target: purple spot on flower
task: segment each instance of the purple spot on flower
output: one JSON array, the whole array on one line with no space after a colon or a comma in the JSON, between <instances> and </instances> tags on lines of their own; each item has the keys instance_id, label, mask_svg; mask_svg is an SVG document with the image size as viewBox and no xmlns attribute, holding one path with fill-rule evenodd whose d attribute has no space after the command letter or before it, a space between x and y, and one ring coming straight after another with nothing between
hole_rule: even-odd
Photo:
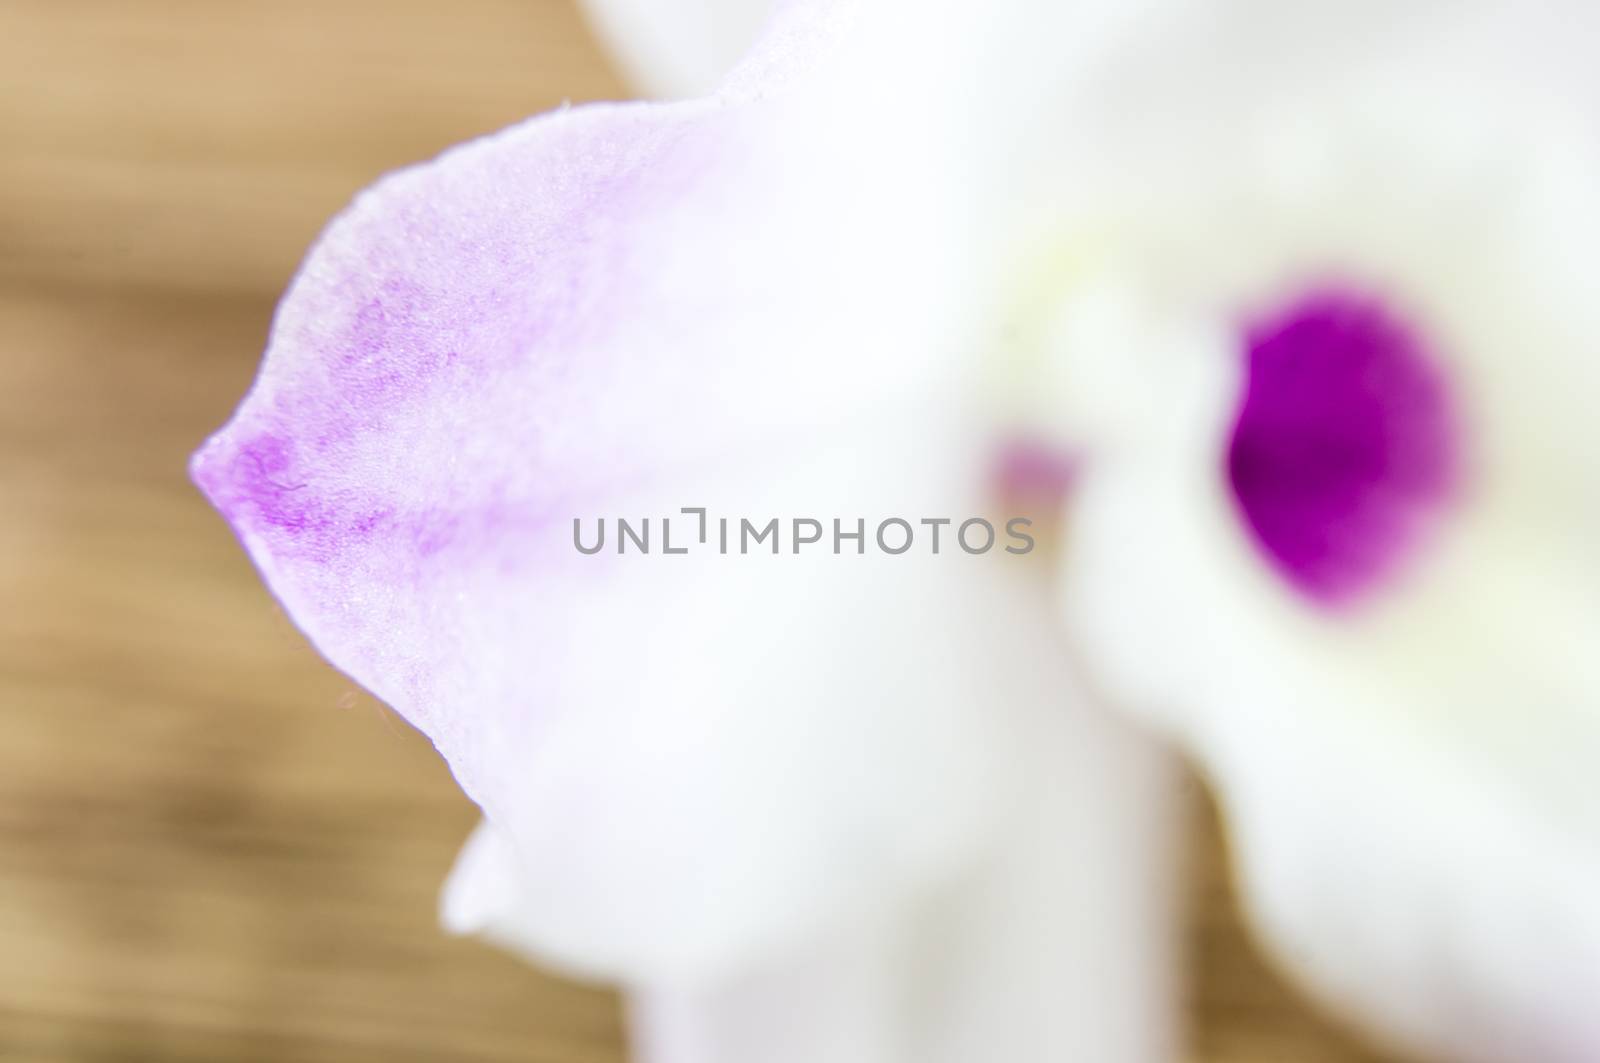
<instances>
[{"instance_id":1,"label":"purple spot on flower","mask_svg":"<svg viewBox=\"0 0 1600 1063\"><path fill-rule=\"evenodd\" d=\"M342 547L375 538L384 532L392 514L386 509L364 508L359 499L317 487L303 479L303 465L290 438L266 431L247 439L230 452L220 451L211 443L197 455L191 467L196 481L234 526L269 541L280 554L318 561L330 560Z\"/></svg>"},{"instance_id":2,"label":"purple spot on flower","mask_svg":"<svg viewBox=\"0 0 1600 1063\"><path fill-rule=\"evenodd\" d=\"M1078 475L1079 463L1076 456L1048 442L1025 437L1006 439L998 449L992 473L995 492L1002 502L1027 505L1046 511L1055 511L1063 504Z\"/></svg>"},{"instance_id":3,"label":"purple spot on flower","mask_svg":"<svg viewBox=\"0 0 1600 1063\"><path fill-rule=\"evenodd\" d=\"M1257 542L1294 588L1323 605L1342 605L1377 586L1410 552L1429 517L1438 514L1451 495L1458 474L1458 428L1446 382L1419 334L1384 301L1346 289L1323 287L1247 324L1244 337L1247 383L1227 458L1229 479L1240 508Z\"/></svg>"}]
</instances>

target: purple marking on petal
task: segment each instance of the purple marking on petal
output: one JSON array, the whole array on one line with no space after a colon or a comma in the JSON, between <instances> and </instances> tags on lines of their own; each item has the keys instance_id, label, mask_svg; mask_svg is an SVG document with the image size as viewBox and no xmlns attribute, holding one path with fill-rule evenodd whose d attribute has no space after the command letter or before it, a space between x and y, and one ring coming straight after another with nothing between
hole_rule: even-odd
<instances>
[{"instance_id":1,"label":"purple marking on petal","mask_svg":"<svg viewBox=\"0 0 1600 1063\"><path fill-rule=\"evenodd\" d=\"M1047 442L1029 438L1013 438L1003 442L995 458L992 474L995 492L1003 502L1030 504L1041 509L1057 509L1063 504L1080 471L1080 465L1077 456Z\"/></svg>"},{"instance_id":2,"label":"purple marking on petal","mask_svg":"<svg viewBox=\"0 0 1600 1063\"><path fill-rule=\"evenodd\" d=\"M1258 544L1295 589L1322 605L1340 606L1378 586L1412 550L1422 525L1448 502L1458 478L1459 432L1447 383L1417 330L1381 299L1349 289L1324 287L1304 295L1276 311L1251 320L1244 332L1247 384L1227 456L1228 475L1236 500Z\"/></svg>"}]
</instances>

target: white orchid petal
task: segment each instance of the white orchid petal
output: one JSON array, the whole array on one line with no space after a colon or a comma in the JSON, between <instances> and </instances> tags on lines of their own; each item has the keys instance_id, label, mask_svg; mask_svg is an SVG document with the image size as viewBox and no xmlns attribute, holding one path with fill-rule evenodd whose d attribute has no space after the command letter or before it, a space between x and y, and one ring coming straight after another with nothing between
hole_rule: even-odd
<instances>
[{"instance_id":1,"label":"white orchid petal","mask_svg":"<svg viewBox=\"0 0 1600 1063\"><path fill-rule=\"evenodd\" d=\"M1128 177L1110 199L1111 237L1066 294L1049 333L1064 359L1063 386L1092 452L1071 528L1064 601L1103 686L1183 736L1215 779L1236 834L1247 895L1287 965L1338 1006L1413 1047L1468 1061L1583 1060L1600 1056L1600 1033L1584 988L1600 984L1600 774L1599 558L1595 483L1600 437L1581 397L1600 390L1592 340L1600 331L1588 261L1600 237L1600 156L1585 110L1559 68L1561 23L1539 22L1549 48L1529 50L1523 7L1484 3L1439 18L1424 50L1414 29L1378 32L1348 56L1315 56L1315 44L1240 58L1244 68L1287 66L1281 96L1224 76L1191 92L1211 123L1188 140L1147 123L1108 154L1107 172ZM1460 463L1459 489L1415 499L1428 513L1419 533L1351 602L1318 601L1252 529L1228 465L1236 420L1250 387L1248 321L1316 291L1330 279L1363 292L1419 336L1448 393L1451 425L1430 427L1433 412L1407 406L1395 424L1444 431ZM1260 43L1234 36L1241 56Z\"/></svg>"},{"instance_id":2,"label":"white orchid petal","mask_svg":"<svg viewBox=\"0 0 1600 1063\"><path fill-rule=\"evenodd\" d=\"M1299 718L1301 706L1287 707L1278 726L1254 735L1218 735L1212 760L1236 842L1248 907L1269 935L1269 946L1284 966L1341 1009L1382 1020L1382 1031L1409 1049L1469 1063L1536 1059L1553 1063L1580 1063L1593 1059L1600 1042L1600 1018L1593 1009L1593 988L1600 977L1600 858L1593 847L1563 828L1561 811L1543 807L1538 794L1494 780L1480 765L1391 736L1318 730L1323 717Z\"/></svg>"},{"instance_id":3,"label":"white orchid petal","mask_svg":"<svg viewBox=\"0 0 1600 1063\"><path fill-rule=\"evenodd\" d=\"M1170 758L1144 736L1086 706L1060 656L1044 651L1053 641L1040 630L1021 630L1012 637L1036 649L1013 663L1019 675L1008 685L998 685L987 709L1011 735L1002 784L990 783L999 807L982 844L982 858L929 890L880 896L881 903L851 910L743 966L700 978L634 981L629 992L636 1057L644 1063L811 1063L960 1063L989 1058L1107 1059L1125 1063L1157 1063L1172 1058L1176 1040L1177 836L1181 823ZM511 860L484 853L494 830L485 824L460 858L445 904L450 922L547 960L548 929L528 922L541 918ZM1014 622L1039 616L1033 597L1018 597L1008 613ZM720 881L713 870L703 868L705 889ZM693 904L671 914L692 918Z\"/></svg>"},{"instance_id":4,"label":"white orchid petal","mask_svg":"<svg viewBox=\"0 0 1600 1063\"><path fill-rule=\"evenodd\" d=\"M773 6L772 0L583 0L583 7L592 25L628 74L634 85L647 95L662 99L709 94L753 43Z\"/></svg>"},{"instance_id":5,"label":"white orchid petal","mask_svg":"<svg viewBox=\"0 0 1600 1063\"><path fill-rule=\"evenodd\" d=\"M1495 606L1471 597L1488 589L1484 574L1458 568L1438 579L1468 598L1416 591L1415 615L1350 628L1311 613L1293 599L1243 535L1232 501L1217 483L1129 462L1089 473L1074 524L1066 599L1094 672L1122 703L1145 707L1186 739L1215 780L1236 837L1247 896L1286 965L1342 1010L1415 1047L1460 1060L1586 1060L1600 1047L1587 989L1600 979L1600 861L1596 857L1600 804L1592 770L1600 751L1593 668L1580 644L1600 639L1592 618L1554 607L1560 599L1495 594Z\"/></svg>"},{"instance_id":6,"label":"white orchid petal","mask_svg":"<svg viewBox=\"0 0 1600 1063\"><path fill-rule=\"evenodd\" d=\"M999 792L1011 738L989 702L1015 695L1031 663L988 645L1007 620L1000 558L949 553L896 556L831 554L831 541L793 555L787 515L843 516L848 530L856 513L928 515L974 511L955 460L931 461L927 427L895 439L850 436L794 465L762 461L759 486L742 479L729 494L705 481L680 487L717 517L782 515L783 554L715 553L719 528L710 529L710 552L679 557L581 558L546 572L539 608L561 618L543 640L563 662L564 679L538 719L500 736L519 769L505 822L524 870L519 923L528 941L547 959L592 972L672 978L699 976L784 944L844 910L923 889L973 857ZM683 496L634 496L642 512L665 512ZM517 617L528 628L527 609L508 602L484 615ZM692 518L672 524L674 538L695 535Z\"/></svg>"},{"instance_id":7,"label":"white orchid petal","mask_svg":"<svg viewBox=\"0 0 1600 1063\"><path fill-rule=\"evenodd\" d=\"M384 180L329 228L280 308L260 380L233 419L194 460L194 476L228 518L287 610L329 657L429 734L509 846L526 878L518 900L545 953L583 970L637 976L728 966L830 914L939 879L973 852L1004 734L982 711L1015 670L982 659L987 640L971 607L991 600L979 570L1001 558L854 556L663 556L661 519L700 505L712 520L962 518L984 513L978 443L939 403L965 378L963 306L950 282L965 271L962 220L930 136L937 119L852 78L867 44L846 4L797 9L706 101L579 108L543 117ZM647 557L585 556L573 548L573 521L655 520L656 550ZM467 865L448 911L456 925L497 920Z\"/></svg>"}]
</instances>

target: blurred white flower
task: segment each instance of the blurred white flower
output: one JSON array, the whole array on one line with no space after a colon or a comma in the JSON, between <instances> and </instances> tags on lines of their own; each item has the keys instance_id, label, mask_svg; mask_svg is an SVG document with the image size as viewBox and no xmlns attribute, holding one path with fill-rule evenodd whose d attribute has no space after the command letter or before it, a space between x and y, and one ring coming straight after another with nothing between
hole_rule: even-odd
<instances>
[{"instance_id":1,"label":"blurred white flower","mask_svg":"<svg viewBox=\"0 0 1600 1063\"><path fill-rule=\"evenodd\" d=\"M659 98L679 98L714 93L720 81L754 43L775 3L769 0L581 0L588 19L638 91Z\"/></svg>"},{"instance_id":2,"label":"blurred white flower","mask_svg":"<svg viewBox=\"0 0 1600 1063\"><path fill-rule=\"evenodd\" d=\"M1398 1038L1456 1059L1569 1061L1600 1057L1595 830L1597 517L1591 250L1600 234L1587 7L1491 2L785 3L747 58L718 80L751 6L705 6L707 32L613 0L602 23L662 94L718 87L684 103L584 106L532 121L380 182L324 235L281 307L260 380L232 422L196 457L195 472L290 612L325 653L429 734L487 817L446 891L446 921L633 988L642 1052L661 1063L1079 1058L1134 1063L1170 1052L1167 792L1159 754L1087 712L1023 575L958 556L586 557L569 549L571 519L671 514L688 505L736 516L969 516L989 505L995 443L1017 427L1083 459L1060 559L1061 608L1100 687L1183 740L1216 783L1236 834L1249 901L1284 961L1326 996Z\"/></svg>"},{"instance_id":3,"label":"blurred white flower","mask_svg":"<svg viewBox=\"0 0 1600 1063\"><path fill-rule=\"evenodd\" d=\"M1045 185L1020 199L1035 216L1013 283L1018 410L1085 453L1063 574L1064 607L1102 688L1183 739L1215 782L1232 822L1249 902L1281 962L1331 1002L1406 1045L1459 1060L1600 1059L1600 783L1600 434L1589 408L1600 388L1593 250L1600 245L1600 95L1588 49L1600 26L1586 4L1234 2L1152 4L1075 53L1077 98L1058 110Z\"/></svg>"},{"instance_id":4,"label":"blurred white flower","mask_svg":"<svg viewBox=\"0 0 1600 1063\"><path fill-rule=\"evenodd\" d=\"M1215 18L1235 4L1152 24L1145 40L1127 41L1097 98L1126 100L1047 218L1043 272L1062 281L1027 311L1023 345L1059 382L1048 400L1085 447L1061 598L1099 687L1183 739L1215 784L1231 824L1249 904L1281 962L1329 1000L1409 1047L1454 1060L1586 1061L1600 1052L1600 519L1600 309L1592 257L1600 242L1600 85L1581 46L1600 29L1589 6L1487 3L1338 8L1342 31L1312 35L1293 20Z\"/></svg>"}]
</instances>

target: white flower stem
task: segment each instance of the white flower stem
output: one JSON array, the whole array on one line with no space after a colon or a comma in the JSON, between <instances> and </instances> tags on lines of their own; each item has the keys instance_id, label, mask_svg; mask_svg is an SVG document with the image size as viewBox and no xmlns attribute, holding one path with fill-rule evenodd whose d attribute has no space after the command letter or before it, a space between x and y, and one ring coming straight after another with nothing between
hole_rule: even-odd
<instances>
[{"instance_id":1,"label":"white flower stem","mask_svg":"<svg viewBox=\"0 0 1600 1063\"><path fill-rule=\"evenodd\" d=\"M1177 997L1176 859L1179 818L1169 754L1108 720L1064 714L1032 752L1039 758L1027 799L976 874L935 899L859 923L749 976L714 987L650 987L629 994L635 1057L639 1063L1160 1063L1176 1059L1180 1031Z\"/></svg>"}]
</instances>

